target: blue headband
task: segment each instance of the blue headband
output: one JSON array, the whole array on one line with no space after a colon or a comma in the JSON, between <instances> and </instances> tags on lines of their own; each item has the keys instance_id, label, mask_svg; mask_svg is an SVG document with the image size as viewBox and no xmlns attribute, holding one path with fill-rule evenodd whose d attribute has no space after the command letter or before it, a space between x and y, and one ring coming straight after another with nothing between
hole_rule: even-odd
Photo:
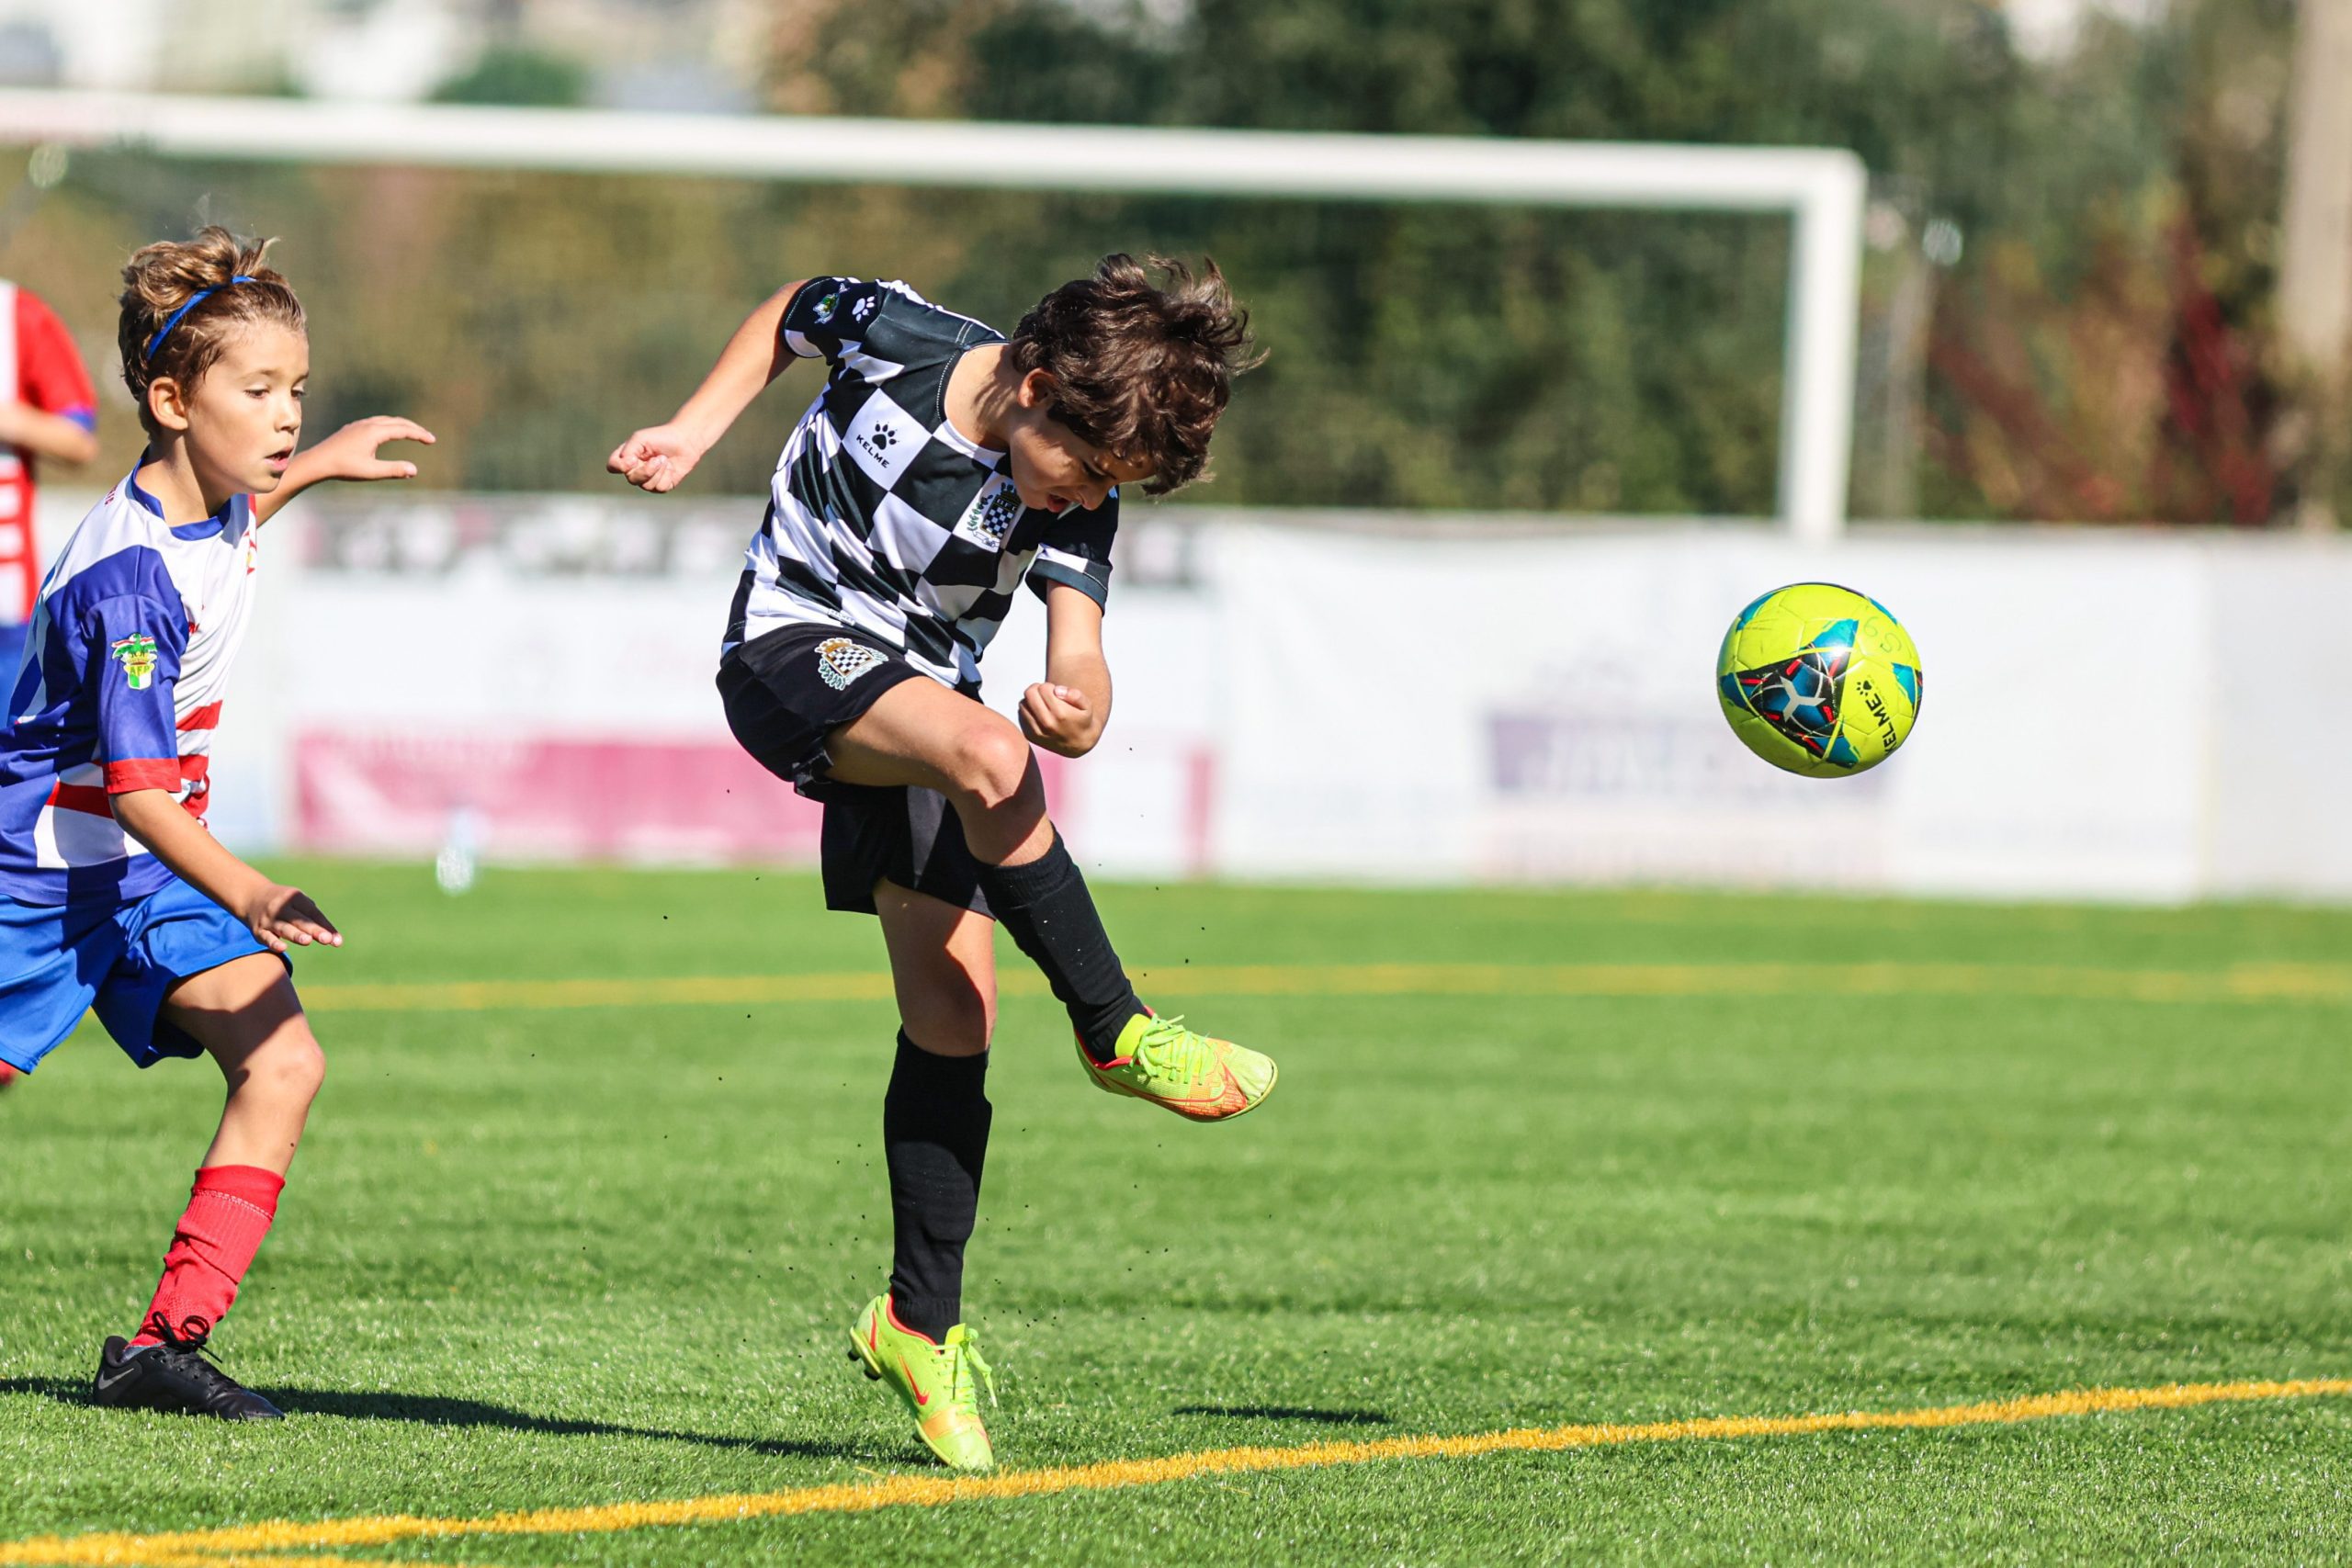
<instances>
[{"instance_id":1,"label":"blue headband","mask_svg":"<svg viewBox=\"0 0 2352 1568\"><path fill-rule=\"evenodd\" d=\"M198 305L228 284L199 289L170 316L148 341L142 352L142 362L150 362L160 344L178 322ZM230 285L254 282L255 278L248 275L235 275L230 281Z\"/></svg>"}]
</instances>

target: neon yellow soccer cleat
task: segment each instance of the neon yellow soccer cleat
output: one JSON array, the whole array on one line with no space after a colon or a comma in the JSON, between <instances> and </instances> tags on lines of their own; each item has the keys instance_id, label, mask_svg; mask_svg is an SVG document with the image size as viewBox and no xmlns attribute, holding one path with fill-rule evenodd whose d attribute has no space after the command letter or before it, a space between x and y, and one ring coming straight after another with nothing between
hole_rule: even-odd
<instances>
[{"instance_id":1,"label":"neon yellow soccer cleat","mask_svg":"<svg viewBox=\"0 0 2352 1568\"><path fill-rule=\"evenodd\" d=\"M886 1293L872 1300L852 1330L852 1359L861 1363L867 1377L884 1382L906 1402L922 1443L945 1465L961 1472L987 1472L993 1467L992 1445L977 1409L978 1383L986 1382L992 1404L996 1399L991 1371L960 1324L951 1328L942 1344L899 1324Z\"/></svg>"},{"instance_id":2,"label":"neon yellow soccer cleat","mask_svg":"<svg viewBox=\"0 0 2352 1568\"><path fill-rule=\"evenodd\" d=\"M1117 1055L1109 1064L1096 1064L1079 1043L1079 1057L1096 1085L1105 1091L1141 1099L1197 1122L1228 1121L1253 1109L1272 1093L1279 1072L1272 1059L1229 1042L1206 1036L1182 1027L1182 1019L1140 1015L1128 1021L1116 1041Z\"/></svg>"}]
</instances>

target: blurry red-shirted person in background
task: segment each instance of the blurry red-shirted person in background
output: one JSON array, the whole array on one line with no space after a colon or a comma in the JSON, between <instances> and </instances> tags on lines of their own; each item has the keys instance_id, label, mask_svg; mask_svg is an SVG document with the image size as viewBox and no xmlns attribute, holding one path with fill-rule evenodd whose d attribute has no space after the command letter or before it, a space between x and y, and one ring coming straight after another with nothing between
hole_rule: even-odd
<instances>
[{"instance_id":1,"label":"blurry red-shirted person in background","mask_svg":"<svg viewBox=\"0 0 2352 1568\"><path fill-rule=\"evenodd\" d=\"M90 373L61 321L44 301L26 288L0 280L0 688L4 690L20 660L25 633L40 580L34 532L35 464L48 459L79 467L96 457L95 390Z\"/></svg>"},{"instance_id":2,"label":"blurry red-shirted person in background","mask_svg":"<svg viewBox=\"0 0 2352 1568\"><path fill-rule=\"evenodd\" d=\"M0 692L13 687L41 575L35 529L36 462L48 459L78 467L96 457L95 388L89 372L62 321L44 301L26 288L0 279ZM18 1077L14 1067L0 1062L0 1089Z\"/></svg>"}]
</instances>

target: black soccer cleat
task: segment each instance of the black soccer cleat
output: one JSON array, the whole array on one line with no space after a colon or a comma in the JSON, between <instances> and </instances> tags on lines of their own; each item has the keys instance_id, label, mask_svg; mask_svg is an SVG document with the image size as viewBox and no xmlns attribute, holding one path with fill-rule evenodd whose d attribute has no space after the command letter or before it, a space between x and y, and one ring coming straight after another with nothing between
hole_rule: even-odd
<instances>
[{"instance_id":1,"label":"black soccer cleat","mask_svg":"<svg viewBox=\"0 0 2352 1568\"><path fill-rule=\"evenodd\" d=\"M247 1390L206 1358L203 1339L172 1340L152 1347L132 1348L120 1337L107 1337L92 1387L92 1401L100 1406L171 1411L232 1420L281 1420L284 1414L263 1396Z\"/></svg>"}]
</instances>

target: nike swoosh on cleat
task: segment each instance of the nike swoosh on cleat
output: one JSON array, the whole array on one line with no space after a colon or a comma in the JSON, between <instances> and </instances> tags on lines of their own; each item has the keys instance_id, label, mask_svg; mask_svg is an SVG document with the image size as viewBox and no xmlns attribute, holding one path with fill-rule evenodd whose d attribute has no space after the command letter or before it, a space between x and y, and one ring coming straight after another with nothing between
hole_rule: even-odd
<instances>
[{"instance_id":1,"label":"nike swoosh on cleat","mask_svg":"<svg viewBox=\"0 0 2352 1568\"><path fill-rule=\"evenodd\" d=\"M906 1379L910 1392L913 1393L918 1406L927 1406L929 1397L917 1387L914 1375L903 1356L899 1356L899 1359L902 1372Z\"/></svg>"},{"instance_id":2,"label":"nike swoosh on cleat","mask_svg":"<svg viewBox=\"0 0 2352 1568\"><path fill-rule=\"evenodd\" d=\"M128 1380L131 1374L131 1370L127 1368L109 1378L102 1373L96 1378L95 1386L97 1392L104 1392Z\"/></svg>"}]
</instances>

